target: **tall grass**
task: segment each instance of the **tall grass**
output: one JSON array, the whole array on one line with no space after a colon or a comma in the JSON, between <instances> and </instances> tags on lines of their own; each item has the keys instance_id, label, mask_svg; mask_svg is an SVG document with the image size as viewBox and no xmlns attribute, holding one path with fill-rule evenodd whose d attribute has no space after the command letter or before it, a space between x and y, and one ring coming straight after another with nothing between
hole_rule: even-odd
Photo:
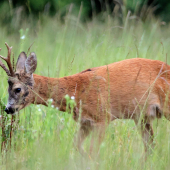
<instances>
[{"instance_id":1,"label":"tall grass","mask_svg":"<svg viewBox=\"0 0 170 170\"><path fill-rule=\"evenodd\" d=\"M164 119L154 122L155 139L156 147L145 163L141 159L144 153L144 149L141 137L139 132L132 120L117 120L111 123L107 129L104 141L101 145L98 158L94 159L84 159L74 147L74 136L80 125L74 122L70 114L61 112L54 108L48 107L31 105L20 112L15 118L15 122L11 125L11 116L4 113L2 107L1 110L4 128L0 133L1 137L0 142L5 142L0 157L0 170L8 169L12 170L55 169L102 169L155 169L170 169L170 123ZM119 26L118 22L114 21L108 16L104 22L100 22L95 19L84 24L80 23L78 18L68 15L64 24L58 21L57 17L52 19L48 18L44 18L33 25L23 20L22 30L14 35L7 35L5 28L0 27L0 40L1 53L4 57L7 53L3 42L8 42L9 45L13 46L15 61L17 60L17 55L22 51L27 52L30 45L34 42L31 48L37 55L38 61L38 67L35 74L53 77L69 76L88 68L104 65L130 58L137 58L135 57L154 59L166 61L166 56L170 65L169 57L170 49L169 27L163 27L160 22L153 19L147 25L139 21L135 22L127 17L123 26ZM7 77L2 69L0 69L1 80L0 87L1 107L7 103ZM85 142L84 149L88 152L90 145L90 136ZM2 137L5 133L5 139Z\"/></svg>"}]
</instances>

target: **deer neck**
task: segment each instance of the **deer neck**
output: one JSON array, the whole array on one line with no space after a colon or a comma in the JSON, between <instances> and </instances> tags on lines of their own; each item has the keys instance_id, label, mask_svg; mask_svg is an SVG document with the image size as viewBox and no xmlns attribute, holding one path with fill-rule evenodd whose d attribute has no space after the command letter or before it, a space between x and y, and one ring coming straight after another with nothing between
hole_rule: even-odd
<instances>
[{"instance_id":1,"label":"deer neck","mask_svg":"<svg viewBox=\"0 0 170 170\"><path fill-rule=\"evenodd\" d=\"M59 110L64 111L66 110L66 104L65 95L67 94L70 96L74 96L76 99L76 92L77 84L74 76L70 76L61 78L52 78L41 76L34 74L34 79L35 83L33 89L33 96L32 103L37 104L48 105L48 100L51 99L53 100L52 105L54 105L54 107L58 107Z\"/></svg>"}]
</instances>

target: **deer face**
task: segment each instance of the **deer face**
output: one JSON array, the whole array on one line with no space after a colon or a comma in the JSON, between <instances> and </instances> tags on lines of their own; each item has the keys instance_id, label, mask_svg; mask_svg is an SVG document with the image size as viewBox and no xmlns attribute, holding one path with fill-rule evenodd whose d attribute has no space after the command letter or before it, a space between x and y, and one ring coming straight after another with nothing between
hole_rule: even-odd
<instances>
[{"instance_id":1,"label":"deer face","mask_svg":"<svg viewBox=\"0 0 170 170\"><path fill-rule=\"evenodd\" d=\"M8 49L8 56L9 57L5 58L1 56L0 57L3 59L7 62L9 69L9 70L6 68L0 60L0 66L5 70L9 77L8 82L9 87L8 88L9 97L8 98L8 102L6 106L5 111L8 114L13 114L17 111L18 111L22 109L31 103L32 99L32 91L34 84L33 73L35 70L37 66L37 61L35 53L31 53L29 57L26 56L25 52L21 52L18 58L16 66L16 72L13 71L12 66L10 60L10 56L12 47L9 47L6 43L6 45Z\"/></svg>"},{"instance_id":2,"label":"deer face","mask_svg":"<svg viewBox=\"0 0 170 170\"><path fill-rule=\"evenodd\" d=\"M8 95L9 93L8 102L5 110L7 114L13 114L17 111L21 110L22 109L31 103L32 99L32 91L34 83L33 75L25 72L21 70L19 73L15 73L14 77L9 77L8 82Z\"/></svg>"},{"instance_id":3,"label":"deer face","mask_svg":"<svg viewBox=\"0 0 170 170\"><path fill-rule=\"evenodd\" d=\"M8 80L8 95L9 93L8 102L5 110L7 114L14 114L16 110L17 111L18 111L22 109L26 106L30 104L31 100L32 89L34 84L34 80L32 76L32 75L25 73L21 72L18 74L17 72L14 77L10 77Z\"/></svg>"}]
</instances>

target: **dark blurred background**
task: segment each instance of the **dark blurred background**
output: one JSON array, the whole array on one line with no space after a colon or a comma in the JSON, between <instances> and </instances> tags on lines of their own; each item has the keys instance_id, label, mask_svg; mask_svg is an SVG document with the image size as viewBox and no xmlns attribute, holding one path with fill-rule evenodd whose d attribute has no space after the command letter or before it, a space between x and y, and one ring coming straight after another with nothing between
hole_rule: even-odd
<instances>
[{"instance_id":1,"label":"dark blurred background","mask_svg":"<svg viewBox=\"0 0 170 170\"><path fill-rule=\"evenodd\" d=\"M64 18L70 10L73 15L78 16L81 10L81 15L80 19L84 22L90 20L94 17L98 17L99 19L104 20L103 13L105 13L113 17L117 17L121 24L123 20L123 16L124 18L130 10L132 16L133 14L136 19L140 18L144 23L146 20L148 15L150 14L157 18L162 22L167 23L170 21L170 0L0 0L0 25L7 25L11 24L11 31L19 28L19 26L23 20L31 18L38 19L43 15L53 17L57 15L64 23Z\"/></svg>"}]
</instances>

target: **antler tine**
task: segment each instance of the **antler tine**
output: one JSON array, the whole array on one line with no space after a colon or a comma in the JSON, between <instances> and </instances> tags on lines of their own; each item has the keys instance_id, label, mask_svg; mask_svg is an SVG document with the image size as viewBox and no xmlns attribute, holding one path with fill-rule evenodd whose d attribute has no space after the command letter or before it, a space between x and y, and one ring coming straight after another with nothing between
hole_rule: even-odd
<instances>
[{"instance_id":1,"label":"antler tine","mask_svg":"<svg viewBox=\"0 0 170 170\"><path fill-rule=\"evenodd\" d=\"M4 70L7 74L8 76L12 76L11 75L9 71L6 67L2 62L0 59L0 65ZM0 50L1 52L1 47ZM0 57L1 57L1 56L0 55Z\"/></svg>"},{"instance_id":2,"label":"antler tine","mask_svg":"<svg viewBox=\"0 0 170 170\"><path fill-rule=\"evenodd\" d=\"M2 62L0 62L1 67L5 70L8 76L13 76L14 74L13 68L11 63L11 59L10 61L12 47L8 47L10 46L5 42L6 48L7 46L8 54L6 58L0 55L1 58L6 61L6 62L8 66L9 70L8 70Z\"/></svg>"},{"instance_id":3,"label":"antler tine","mask_svg":"<svg viewBox=\"0 0 170 170\"><path fill-rule=\"evenodd\" d=\"M9 76L11 76L10 72L2 62L0 59L0 65L4 70L7 74Z\"/></svg>"}]
</instances>

